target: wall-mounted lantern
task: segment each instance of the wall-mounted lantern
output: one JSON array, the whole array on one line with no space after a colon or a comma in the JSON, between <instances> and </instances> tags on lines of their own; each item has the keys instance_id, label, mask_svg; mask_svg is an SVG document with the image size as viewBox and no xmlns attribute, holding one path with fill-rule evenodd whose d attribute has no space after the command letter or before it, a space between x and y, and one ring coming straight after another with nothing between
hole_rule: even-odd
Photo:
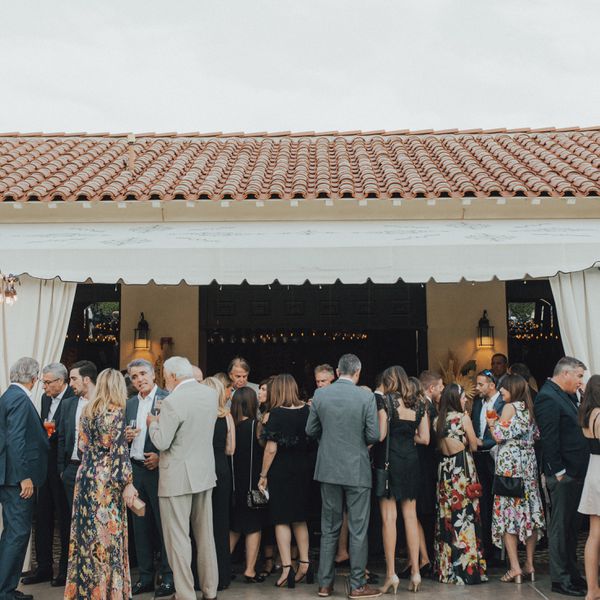
<instances>
[{"instance_id":1,"label":"wall-mounted lantern","mask_svg":"<svg viewBox=\"0 0 600 600\"><path fill-rule=\"evenodd\" d=\"M134 349L144 349L146 350L150 348L149 323L145 320L144 313L142 312L136 329L134 329Z\"/></svg>"},{"instance_id":2,"label":"wall-mounted lantern","mask_svg":"<svg viewBox=\"0 0 600 600\"><path fill-rule=\"evenodd\" d=\"M487 310L483 310L483 315L478 324L478 346L481 348L490 348L494 346L494 327L490 323L487 312Z\"/></svg>"}]
</instances>

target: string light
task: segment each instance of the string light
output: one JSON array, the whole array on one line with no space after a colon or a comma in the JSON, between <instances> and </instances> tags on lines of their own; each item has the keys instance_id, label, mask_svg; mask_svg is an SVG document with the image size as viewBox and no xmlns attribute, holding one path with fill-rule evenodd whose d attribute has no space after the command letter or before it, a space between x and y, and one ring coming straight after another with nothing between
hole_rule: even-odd
<instances>
[{"instance_id":1,"label":"string light","mask_svg":"<svg viewBox=\"0 0 600 600\"><path fill-rule=\"evenodd\" d=\"M352 331L302 330L257 331L251 335L241 332L228 332L226 335L218 330L211 330L207 336L207 341L209 345L222 344L234 344L238 339L240 344L273 344L282 343L284 344L301 342L306 343L325 341L337 342L358 341L365 341L369 338L368 333Z\"/></svg>"}]
</instances>

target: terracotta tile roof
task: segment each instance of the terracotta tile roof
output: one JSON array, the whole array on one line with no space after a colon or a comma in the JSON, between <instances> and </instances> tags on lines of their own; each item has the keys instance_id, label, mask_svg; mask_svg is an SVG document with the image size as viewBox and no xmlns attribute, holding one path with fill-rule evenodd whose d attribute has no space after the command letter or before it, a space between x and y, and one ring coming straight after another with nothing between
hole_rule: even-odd
<instances>
[{"instance_id":1,"label":"terracotta tile roof","mask_svg":"<svg viewBox=\"0 0 600 600\"><path fill-rule=\"evenodd\" d=\"M324 132L232 134L169 133L119 134L12 133L0 134L0 199L5 201L110 200L216 200L328 198L410 198L516 196L600 196L600 127L589 128L444 131L420 131Z\"/></svg>"}]
</instances>

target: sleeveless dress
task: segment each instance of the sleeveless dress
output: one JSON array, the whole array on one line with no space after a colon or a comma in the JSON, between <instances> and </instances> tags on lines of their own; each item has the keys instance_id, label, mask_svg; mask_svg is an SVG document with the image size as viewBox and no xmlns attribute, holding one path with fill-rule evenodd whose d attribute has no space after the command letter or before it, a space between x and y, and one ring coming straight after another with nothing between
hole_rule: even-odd
<instances>
[{"instance_id":1,"label":"sleeveless dress","mask_svg":"<svg viewBox=\"0 0 600 600\"><path fill-rule=\"evenodd\" d=\"M275 525L306 521L308 516L310 483L311 479L309 467L307 441L305 430L310 408L306 405L296 409L281 407L271 409L269 419L264 428L262 436L265 441L273 441L277 443L277 451L268 473L269 505L270 522Z\"/></svg>"},{"instance_id":2,"label":"sleeveless dress","mask_svg":"<svg viewBox=\"0 0 600 600\"><path fill-rule=\"evenodd\" d=\"M483 557L481 542L481 523L479 498L468 498L467 487L472 483L478 482L474 459L469 451L465 450L450 456L441 456L438 471L437 497L438 509L436 524L436 546L434 570L440 582L462 585L467 584L475 584L487 581L486 572L486 563ZM466 446L467 440L462 422L463 413L451 412L447 415L443 438L456 439Z\"/></svg>"},{"instance_id":3,"label":"sleeveless dress","mask_svg":"<svg viewBox=\"0 0 600 600\"><path fill-rule=\"evenodd\" d=\"M92 419L84 416L81 420L79 448L82 453L82 461L77 473L75 487L69 549L69 560L64 598L68 600L83 599L104 600L129 599L131 589L128 548L127 513L123 493L124 487L132 481L132 470L125 433L124 411L120 410L101 414Z\"/></svg>"},{"instance_id":4,"label":"sleeveless dress","mask_svg":"<svg viewBox=\"0 0 600 600\"><path fill-rule=\"evenodd\" d=\"M231 564L229 546L229 535L230 523L229 514L231 505L232 485L232 476L230 462L230 457L225 454L227 438L227 417L220 417L216 420L213 438L213 446L215 461L216 485L213 489L212 494L213 520L213 531L218 564L219 580L218 586L222 588L227 587L231 580Z\"/></svg>"},{"instance_id":5,"label":"sleeveless dress","mask_svg":"<svg viewBox=\"0 0 600 600\"><path fill-rule=\"evenodd\" d=\"M590 450L590 457L581 498L578 510L581 514L600 516L600 440L596 438L588 438L588 442ZM590 428L594 432L595 421ZM598 418L598 414L594 419Z\"/></svg>"},{"instance_id":6,"label":"sleeveless dress","mask_svg":"<svg viewBox=\"0 0 600 600\"><path fill-rule=\"evenodd\" d=\"M497 421L493 432L495 438L499 439L495 473L502 476L523 478L526 498L516 498L494 495L492 521L492 541L498 548L503 546L503 533L515 534L523 544L534 533L541 539L545 524L538 479L538 472L534 446L535 440L539 438L539 431L535 423L531 423L529 412L523 402L515 402L511 405L515 408L516 413L510 421Z\"/></svg>"},{"instance_id":7,"label":"sleeveless dress","mask_svg":"<svg viewBox=\"0 0 600 600\"><path fill-rule=\"evenodd\" d=\"M425 413L423 405L419 403L415 408L416 420L400 419L398 412L400 401L398 397L391 396L387 398L391 403L391 416L389 426L389 474L391 495L398 501L416 499L419 494L421 481L418 450L414 438L418 426ZM375 464L377 468L383 468L385 463L386 445L386 439L377 445L375 455ZM387 411L385 397L376 394L377 409Z\"/></svg>"}]
</instances>

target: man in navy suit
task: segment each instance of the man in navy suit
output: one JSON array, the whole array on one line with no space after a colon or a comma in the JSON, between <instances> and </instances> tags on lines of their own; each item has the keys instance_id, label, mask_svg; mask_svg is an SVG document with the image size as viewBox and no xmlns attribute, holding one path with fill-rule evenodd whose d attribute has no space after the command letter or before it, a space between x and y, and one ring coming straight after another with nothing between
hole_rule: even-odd
<instances>
[{"instance_id":1,"label":"man in navy suit","mask_svg":"<svg viewBox=\"0 0 600 600\"><path fill-rule=\"evenodd\" d=\"M504 401L498 389L497 379L491 370L486 369L478 373L476 380L476 386L478 394L474 401L471 416L475 433L478 439L478 449L473 455L482 489L482 496L480 500L480 505L482 528L483 546L487 561L493 565L496 560L494 556L495 552L491 534L493 502L493 482L495 470L495 461L490 452L496 446L496 442L491 433L486 420L486 413L493 409L500 416L504 406Z\"/></svg>"},{"instance_id":2,"label":"man in navy suit","mask_svg":"<svg viewBox=\"0 0 600 600\"><path fill-rule=\"evenodd\" d=\"M578 509L589 459L589 447L578 420L577 393L583 386L583 379L586 367L579 359L564 356L555 367L552 378L546 381L536 396L534 407L536 420L540 430L542 451L542 463L552 507L548 524L548 539L550 570L553 592L571 596L585 596L586 584L578 569L576 553L578 532L580 521Z\"/></svg>"},{"instance_id":3,"label":"man in navy suit","mask_svg":"<svg viewBox=\"0 0 600 600\"><path fill-rule=\"evenodd\" d=\"M23 578L22 583L26 585L49 581L53 587L64 587L67 573L70 514L69 507L63 485L58 472L58 433L56 429L49 438L48 471L47 481L39 488L37 496L35 527L35 544L37 568L32 574ZM71 387L67 385L68 371L62 363L51 363L43 368L41 381L44 391L41 400L41 420L54 421L57 430L60 424L63 405L67 399L75 396ZM59 567L57 577L53 579L53 546L55 523L58 519L60 539L60 550Z\"/></svg>"},{"instance_id":4,"label":"man in navy suit","mask_svg":"<svg viewBox=\"0 0 600 600\"><path fill-rule=\"evenodd\" d=\"M148 360L138 359L129 363L127 370L133 385L139 393L127 399L126 412L126 436L130 446L130 457L132 465L134 485L138 491L140 499L146 503L146 514L142 517L132 514L136 552L139 569L139 580L133 585L132 594L136 595L152 591L155 584L154 559L154 550L161 550L161 562L160 571L162 582L153 595L157 597L170 597L174 595L173 574L169 565L163 539L159 507L158 489L159 475L158 465L159 461L159 452L150 439L146 422L148 414L156 414L162 400L167 396L168 392L158 387L155 382L154 368Z\"/></svg>"},{"instance_id":5,"label":"man in navy suit","mask_svg":"<svg viewBox=\"0 0 600 600\"><path fill-rule=\"evenodd\" d=\"M0 538L0 600L12 600L16 598L32 598L16 591L26 552L32 524L34 490L45 482L47 473L48 437L43 427L42 422L30 398L31 390L39 377L39 364L33 358L25 357L18 360L10 369L10 378L11 384L0 398L0 500L3 512L4 529Z\"/></svg>"}]
</instances>

